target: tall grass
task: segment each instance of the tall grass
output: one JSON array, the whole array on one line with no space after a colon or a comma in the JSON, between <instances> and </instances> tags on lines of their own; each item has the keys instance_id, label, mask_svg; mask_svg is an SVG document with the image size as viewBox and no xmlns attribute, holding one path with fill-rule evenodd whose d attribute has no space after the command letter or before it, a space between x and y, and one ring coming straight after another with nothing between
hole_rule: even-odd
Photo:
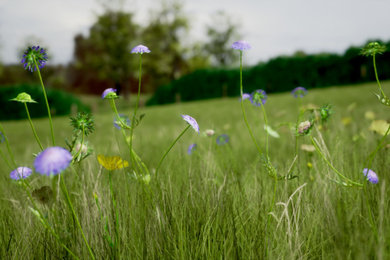
<instances>
[{"instance_id":1,"label":"tall grass","mask_svg":"<svg viewBox=\"0 0 390 260\"><path fill-rule=\"evenodd\" d=\"M125 168L113 172L112 178L119 218L120 253L115 252L107 239L107 234L114 238L115 213L111 204L108 171L98 166L96 154L130 156L120 131L113 127L113 116L109 111L95 115L96 132L88 138L96 153L63 174L74 207L96 259L261 259L265 257L269 259L388 259L390 255L389 190L388 149L382 150L372 164L380 179L379 185L368 184L367 199L362 189L345 187L332 182L332 171L317 154L299 151L299 178L278 181L274 210L270 212L273 194L273 180L267 174L242 120L239 98L231 98L140 109L146 116L134 134L133 145L147 165L157 166L163 152L182 130L184 123L179 114L189 114L196 118L202 131L209 128L216 130L216 134L229 134L230 140L226 145L217 145L214 137L199 136L194 133L185 135L168 155L157 176L147 185ZM373 111L378 119L388 119L387 107L378 103L376 97L370 94L376 85L372 84L313 90L302 100L302 105L332 103L335 113L326 128L312 134L326 144L325 151L335 167L354 180L365 181L362 172L364 160L375 147L381 136L368 130L371 120L364 117L365 112ZM29 209L30 204L22 188L9 178L10 168L0 160L0 259L54 259L71 257L42 225ZM295 124L298 113L298 101L288 93L270 95L266 104L269 123L282 137L269 139L269 155L280 174L287 174L293 162L295 151L295 141L292 130L284 122ZM59 196L53 201L38 205L59 235L64 244L81 259L88 259L89 254L64 198ZM28 121L13 121L2 124L19 163L32 162L32 154L40 151L28 129ZM264 124L261 109L245 103L248 120L260 145L265 143ZM72 130L67 117L53 118L57 145L65 146L64 138L70 136ZM44 146L51 143L46 120L38 119L33 121ZM53 185L50 179L32 175L29 184L34 188ZM370 224L367 201L371 206L374 223L378 231L377 236ZM197 149L189 156L186 151L190 143L197 143ZM299 144L310 144L310 137L299 137ZM347 116L353 120L345 126L341 120ZM384 82L383 89L390 87L390 82ZM96 205L97 196L101 211ZM272 219L266 227L268 216ZM3 143L0 147L5 152Z\"/></svg>"}]
</instances>

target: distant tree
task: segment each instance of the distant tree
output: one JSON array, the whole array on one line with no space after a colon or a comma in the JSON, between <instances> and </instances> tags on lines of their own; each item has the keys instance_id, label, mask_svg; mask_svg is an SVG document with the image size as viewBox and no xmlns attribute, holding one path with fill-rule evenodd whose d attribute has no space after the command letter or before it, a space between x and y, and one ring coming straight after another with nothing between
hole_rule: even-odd
<instances>
[{"instance_id":1,"label":"distant tree","mask_svg":"<svg viewBox=\"0 0 390 260\"><path fill-rule=\"evenodd\" d=\"M240 35L238 32L239 25L232 22L230 18L224 11L219 11L213 16L213 20L207 28L208 41L205 45L205 48L211 58L211 63L215 66L222 66L224 67L232 63L238 56L237 51L235 51L231 48L231 44L235 41L240 40Z\"/></svg>"},{"instance_id":2,"label":"distant tree","mask_svg":"<svg viewBox=\"0 0 390 260\"><path fill-rule=\"evenodd\" d=\"M73 68L77 75L75 81L82 85L91 85L86 82L92 82L101 81L105 87L109 85L118 89L120 93L128 83L134 70L136 59L130 55L131 46L135 44L135 40L137 35L138 25L133 22L133 14L120 11L108 10L103 14L98 16L96 21L89 30L89 36L77 35L75 38L74 63ZM95 76L95 80L90 78Z\"/></svg>"},{"instance_id":3,"label":"distant tree","mask_svg":"<svg viewBox=\"0 0 390 260\"><path fill-rule=\"evenodd\" d=\"M150 20L148 24L143 30L141 36L143 43L148 46L151 51L151 55L145 55L145 61L144 65L145 71L149 77L149 90L154 90L158 86L169 82L181 76L189 70L189 65L187 60L188 56L188 49L181 44L187 35L188 37L189 23L187 18L182 11L182 5L177 1L172 1L170 2L164 1L161 5L160 9L152 11Z\"/></svg>"}]
</instances>

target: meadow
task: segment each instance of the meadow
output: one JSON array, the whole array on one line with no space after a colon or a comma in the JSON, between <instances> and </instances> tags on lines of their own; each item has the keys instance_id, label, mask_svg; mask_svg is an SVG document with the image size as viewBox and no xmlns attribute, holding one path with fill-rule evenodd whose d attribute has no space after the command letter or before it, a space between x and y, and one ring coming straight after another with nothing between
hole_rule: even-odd
<instances>
[{"instance_id":1,"label":"meadow","mask_svg":"<svg viewBox=\"0 0 390 260\"><path fill-rule=\"evenodd\" d=\"M367 158L383 136L369 128L376 119L389 120L387 109L372 93L376 91L376 82L366 84L310 90L304 98L295 98L289 93L270 94L265 105L269 125L280 134L279 138L269 137L269 157L278 174L285 177L289 172L295 178L274 180L267 172L243 121L239 98L226 98L152 107L141 107L138 113L146 115L134 131L133 146L151 173L151 180L145 180L129 167L108 171L98 163L97 155L116 155L130 161L129 150L120 131L113 126L114 116L106 100L88 97L84 99L100 109L94 114L95 130L86 140L94 152L82 162L73 164L61 174L69 191L69 197L95 259L388 259L390 255L389 191L388 146L384 146L376 155L371 166L378 175L379 181L376 185L368 182L362 172ZM34 196L33 200L57 235L57 240L34 211L33 206L21 183L13 180L9 176L11 169L0 159L1 174L0 179L0 259L89 259L91 255L86 246L68 202L63 193L59 192L57 196ZM297 137L298 146L312 144L310 135L317 139L322 151L334 167L351 179L364 184L364 188L346 186L338 182L333 170L317 152L299 149L295 158L295 126L301 107L319 107L325 104L332 104L333 113L325 126L314 127L309 135ZM35 141L27 120L1 122L18 165L33 167L33 154L39 153L39 147ZM266 144L262 109L244 101L247 117L257 141L262 148ZM186 126L181 114L191 115L199 123L200 133L188 130L168 154L157 175L152 174L164 152ZM65 138L71 139L72 128L68 117L53 117L54 134L59 146L66 147ZM60 179L34 174L27 178L30 192L45 186L60 190ZM32 119L45 148L50 145L50 132L48 119ZM118 99L119 112L130 116L133 108L126 100ZM222 134L230 136L226 144L217 144L216 138ZM212 137L203 132L208 129L216 131ZM189 155L188 148L194 142L197 146ZM390 88L390 80L382 84L384 90ZM6 154L5 143L0 143L0 149ZM111 192L115 193L116 201L111 200Z\"/></svg>"}]
</instances>

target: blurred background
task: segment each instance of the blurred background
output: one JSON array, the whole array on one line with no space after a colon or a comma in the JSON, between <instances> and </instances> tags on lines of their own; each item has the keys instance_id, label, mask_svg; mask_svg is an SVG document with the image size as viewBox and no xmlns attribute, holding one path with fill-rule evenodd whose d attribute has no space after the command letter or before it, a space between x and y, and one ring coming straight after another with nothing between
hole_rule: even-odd
<instances>
[{"instance_id":1,"label":"blurred background","mask_svg":"<svg viewBox=\"0 0 390 260\"><path fill-rule=\"evenodd\" d=\"M40 93L37 75L25 70L20 62L23 52L28 46L39 45L47 50L49 60L42 73L54 114L68 114L78 110L89 110L98 111L100 105L97 98L108 87L116 88L126 104L131 104L131 97L138 89L138 56L129 52L135 45L142 44L148 46L152 53L143 55L142 105L154 105L239 95L238 51L233 51L230 47L235 40L246 40L252 45L252 49L244 53L244 91L249 93L260 88L270 93L288 91L298 86L314 88L372 81L374 77L371 60L358 54L367 41L378 41L390 47L390 17L387 12L390 8L390 0L333 0L323 1L301 0L281 0L267 1L245 0L238 1L176 0L159 1L155 0L42 0L38 2L29 0L0 0L0 120L24 118L24 108L8 101L22 91L30 93L34 99L39 99ZM390 78L390 54L388 52L377 58L380 79ZM41 106L30 107L33 118L45 115L43 101Z\"/></svg>"}]
</instances>

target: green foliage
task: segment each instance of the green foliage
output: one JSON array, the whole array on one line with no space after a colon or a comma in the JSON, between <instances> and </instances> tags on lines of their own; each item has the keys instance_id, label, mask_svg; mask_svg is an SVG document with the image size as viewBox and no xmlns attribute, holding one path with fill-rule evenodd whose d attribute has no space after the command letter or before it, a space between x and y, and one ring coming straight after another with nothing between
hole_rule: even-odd
<instances>
[{"instance_id":1,"label":"green foliage","mask_svg":"<svg viewBox=\"0 0 390 260\"><path fill-rule=\"evenodd\" d=\"M343 85L353 83L365 82L375 80L375 76L371 61L360 55L360 48L351 47L342 55L325 53L312 55L308 55L301 53L291 56L283 56L272 59L266 63L261 63L255 66L248 68L243 72L244 92L250 93L257 89L263 89L268 93L290 91L298 86L303 86L308 89L336 85ZM187 101L227 96L239 96L239 73L238 69L203 69L191 73L173 81L157 91L153 97L146 103L149 105L169 103L175 101L175 96L179 95L181 101ZM382 79L388 79L390 76L390 53L387 52L377 57L378 76ZM387 48L390 49L390 42L387 42Z\"/></svg>"},{"instance_id":2,"label":"green foliage","mask_svg":"<svg viewBox=\"0 0 390 260\"><path fill-rule=\"evenodd\" d=\"M25 107L18 102L9 101L19 95L19 93L26 92L39 104L29 104L29 110L32 117L43 117L47 116L47 112L43 96L42 89L39 85L21 84L22 85L4 86L0 87L0 120L26 119L26 114ZM89 108L82 104L80 100L71 94L59 90L49 89L47 92L49 102L51 109L52 115L69 115L75 107L79 111L89 111Z\"/></svg>"}]
</instances>

